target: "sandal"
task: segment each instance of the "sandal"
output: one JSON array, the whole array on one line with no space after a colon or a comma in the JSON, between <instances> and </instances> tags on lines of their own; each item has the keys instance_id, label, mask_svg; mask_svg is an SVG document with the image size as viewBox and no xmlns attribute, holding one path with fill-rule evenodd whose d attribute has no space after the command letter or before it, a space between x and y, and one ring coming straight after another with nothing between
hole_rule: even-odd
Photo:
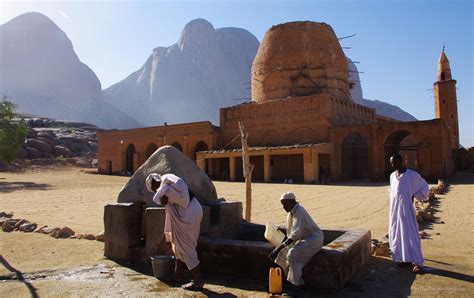
<instances>
[{"instance_id":1,"label":"sandal","mask_svg":"<svg viewBox=\"0 0 474 298\"><path fill-rule=\"evenodd\" d=\"M418 265L414 265L412 271L413 273L418 274L423 274L423 267Z\"/></svg>"},{"instance_id":2,"label":"sandal","mask_svg":"<svg viewBox=\"0 0 474 298\"><path fill-rule=\"evenodd\" d=\"M193 281L182 286L183 289L191 291L199 291L203 290L203 288L204 284L197 284Z\"/></svg>"}]
</instances>

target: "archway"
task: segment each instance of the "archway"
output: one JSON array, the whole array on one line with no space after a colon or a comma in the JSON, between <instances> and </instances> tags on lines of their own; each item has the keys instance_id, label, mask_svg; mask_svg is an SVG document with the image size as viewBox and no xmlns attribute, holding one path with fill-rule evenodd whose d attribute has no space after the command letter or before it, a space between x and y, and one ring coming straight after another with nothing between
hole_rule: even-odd
<instances>
[{"instance_id":1,"label":"archway","mask_svg":"<svg viewBox=\"0 0 474 298\"><path fill-rule=\"evenodd\" d=\"M353 132L344 137L342 142L341 149L342 177L346 179L368 178L369 174L368 165L368 146L366 138L355 132Z\"/></svg>"},{"instance_id":2,"label":"archway","mask_svg":"<svg viewBox=\"0 0 474 298\"><path fill-rule=\"evenodd\" d=\"M392 155L397 154L401 154L405 167L417 170L419 170L418 157L418 146L417 141L415 137L411 132L407 131L396 131L389 134L386 139L384 143L385 170L386 177L393 171L389 160Z\"/></svg>"},{"instance_id":3,"label":"archway","mask_svg":"<svg viewBox=\"0 0 474 298\"><path fill-rule=\"evenodd\" d=\"M207 144L203 141L200 141L195 145L193 155L195 161L197 159L196 154L197 152L204 151L208 151L209 149Z\"/></svg>"},{"instance_id":4,"label":"archway","mask_svg":"<svg viewBox=\"0 0 474 298\"><path fill-rule=\"evenodd\" d=\"M134 157L135 151L136 153L135 147L133 144L129 144L127 147L126 151L125 166L125 170L126 174L132 174L134 171Z\"/></svg>"},{"instance_id":5,"label":"archway","mask_svg":"<svg viewBox=\"0 0 474 298\"><path fill-rule=\"evenodd\" d=\"M180 151L182 152L183 151L182 148L181 144L178 142L174 142L170 145L176 148Z\"/></svg>"},{"instance_id":6,"label":"archway","mask_svg":"<svg viewBox=\"0 0 474 298\"><path fill-rule=\"evenodd\" d=\"M156 144L152 143L151 143L147 146L146 153L146 159L148 159L158 148Z\"/></svg>"}]
</instances>

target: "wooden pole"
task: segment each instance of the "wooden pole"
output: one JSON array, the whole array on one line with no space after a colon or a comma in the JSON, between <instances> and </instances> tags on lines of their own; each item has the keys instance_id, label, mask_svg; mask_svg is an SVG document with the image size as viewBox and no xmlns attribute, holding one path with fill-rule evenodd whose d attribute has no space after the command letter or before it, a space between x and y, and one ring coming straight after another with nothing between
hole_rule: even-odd
<instances>
[{"instance_id":1,"label":"wooden pole","mask_svg":"<svg viewBox=\"0 0 474 298\"><path fill-rule=\"evenodd\" d=\"M249 223L251 220L251 207L252 203L251 194L251 177L254 167L251 163L250 165L249 156L247 139L248 137L248 133L245 129L241 122L239 120L239 127L241 135L242 150L243 172L245 180L246 188L246 201L245 218Z\"/></svg>"}]
</instances>

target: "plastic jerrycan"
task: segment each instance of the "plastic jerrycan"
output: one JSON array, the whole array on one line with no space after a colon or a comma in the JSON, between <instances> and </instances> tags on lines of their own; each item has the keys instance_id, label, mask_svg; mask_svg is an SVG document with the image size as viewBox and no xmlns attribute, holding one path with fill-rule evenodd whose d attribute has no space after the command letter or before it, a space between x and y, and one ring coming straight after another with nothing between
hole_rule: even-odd
<instances>
[{"instance_id":1,"label":"plastic jerrycan","mask_svg":"<svg viewBox=\"0 0 474 298\"><path fill-rule=\"evenodd\" d=\"M270 268L269 273L269 292L273 294L280 293L282 293L282 275L281 268Z\"/></svg>"}]
</instances>

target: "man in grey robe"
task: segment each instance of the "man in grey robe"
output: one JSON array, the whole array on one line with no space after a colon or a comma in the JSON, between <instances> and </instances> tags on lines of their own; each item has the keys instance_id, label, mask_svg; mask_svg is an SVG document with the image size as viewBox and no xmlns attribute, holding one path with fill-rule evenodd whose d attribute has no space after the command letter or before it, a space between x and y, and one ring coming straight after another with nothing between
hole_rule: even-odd
<instances>
[{"instance_id":1,"label":"man in grey robe","mask_svg":"<svg viewBox=\"0 0 474 298\"><path fill-rule=\"evenodd\" d=\"M287 192L281 196L280 201L285 211L288 212L286 230L286 236L282 243L269 254L269 258L274 262L278 255L285 247L290 247L286 256L288 267L287 281L294 286L293 291L297 294L304 285L304 281L302 277L302 272L303 268L311 259L317 253L318 253L323 245L324 236L322 231L307 212L296 200L295 193Z\"/></svg>"}]
</instances>

